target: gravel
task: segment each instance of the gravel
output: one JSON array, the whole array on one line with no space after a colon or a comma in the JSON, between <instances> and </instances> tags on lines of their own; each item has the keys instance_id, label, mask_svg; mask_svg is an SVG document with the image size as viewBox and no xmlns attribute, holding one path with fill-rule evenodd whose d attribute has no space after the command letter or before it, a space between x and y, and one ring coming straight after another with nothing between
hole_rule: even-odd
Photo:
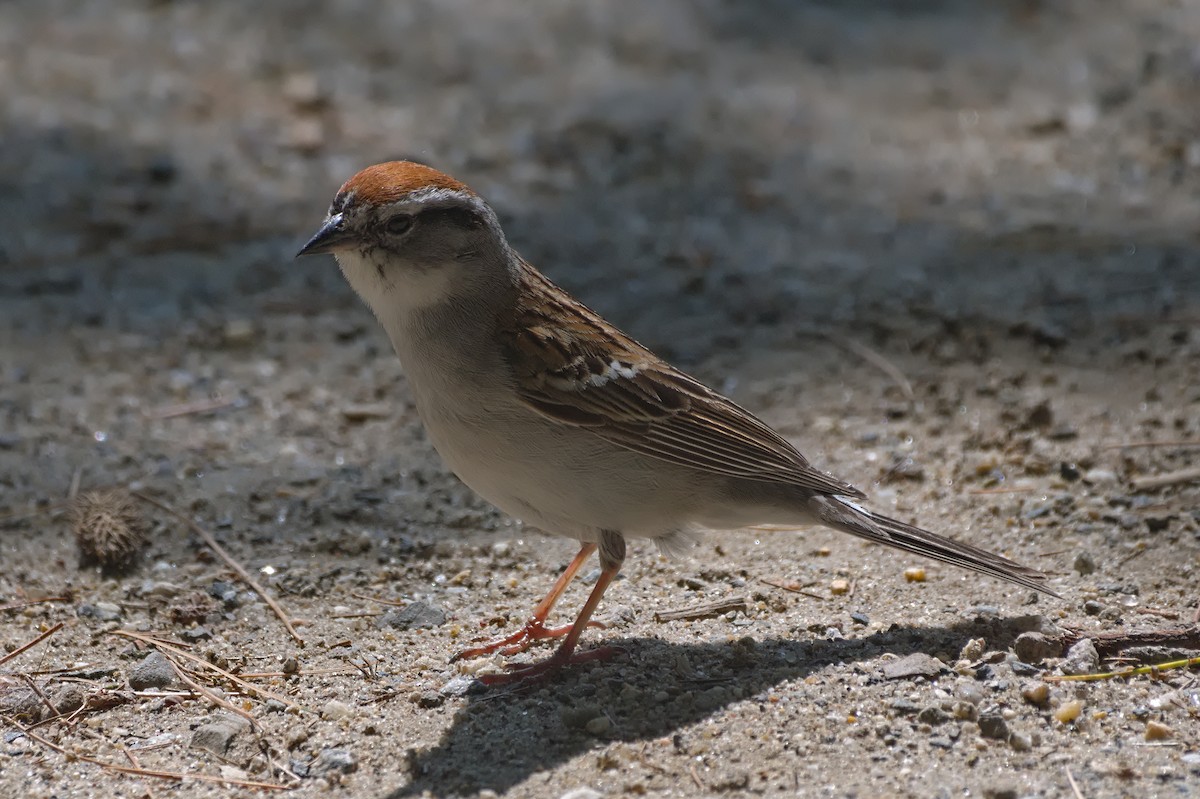
<instances>
[{"instance_id":1,"label":"gravel","mask_svg":"<svg viewBox=\"0 0 1200 799\"><path fill-rule=\"evenodd\" d=\"M606 796L1071 795L1062 764L1069 764L1085 796L1185 792L1195 773L1184 746L1140 746L1154 721L1185 743L1197 690L1183 672L1022 692L1063 656L1051 624L1086 635L1178 625L1194 611L1200 498L1195 482L1135 491L1135 480L1197 468L1198 450L1169 444L1200 439L1196 218L1200 218L1196 3L868 3L586 2L545 5L465 0L248 4L18 0L0 5L3 146L0 150L0 654L53 634L3 663L0 706L43 716L26 676L55 704L70 685L83 693L88 712L39 727L58 744L120 763L125 745L145 768L288 782L329 750L350 752L358 765L300 781L299 799L342 785L353 796L516 796L555 799L582 786ZM365 164L401 155L427 160L466 180L494 204L516 250L636 337L765 418L819 466L862 487L871 507L1047 570L1062 602L828 531L740 530L709 537L674 561L633 540L629 559L581 644L620 650L521 690L480 688L469 670L503 668L504 657L450 664L455 650L517 629L575 551L572 543L520 526L477 499L434 456L389 343L328 261L291 261L342 181ZM176 516L148 508L143 555L126 576L82 566L60 502L75 492L129 485L207 529L296 619L303 646ZM192 660L187 668L263 727L213 736L214 750L180 746L219 718L187 691L136 697L123 687L142 652L117 630L162 637L263 691L255 697ZM145 786L2 731L0 796L117 795ZM655 613L737 599L747 607L733 617L654 622ZM591 587L582 578L563 595L551 623L567 623ZM189 779L170 789L182 799L202 799L227 789ZM1007 743L979 735L991 715L1008 727ZM427 624L394 621L412 606L434 609ZM890 680L883 674L914 655L920 667ZM540 642L521 657L545 658L555 642Z\"/></svg>"}]
</instances>

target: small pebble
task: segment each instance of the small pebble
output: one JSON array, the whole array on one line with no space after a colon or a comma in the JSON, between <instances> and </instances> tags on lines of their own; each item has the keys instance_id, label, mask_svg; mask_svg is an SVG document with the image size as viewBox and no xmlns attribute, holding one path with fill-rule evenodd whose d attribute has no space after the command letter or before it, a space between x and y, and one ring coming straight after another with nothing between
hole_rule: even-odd
<instances>
[{"instance_id":1,"label":"small pebble","mask_svg":"<svg viewBox=\"0 0 1200 799\"><path fill-rule=\"evenodd\" d=\"M445 696L436 691L428 690L423 692L418 696L417 701L418 706L424 708L436 708L445 702Z\"/></svg>"},{"instance_id":2,"label":"small pebble","mask_svg":"<svg viewBox=\"0 0 1200 799\"><path fill-rule=\"evenodd\" d=\"M122 615L122 610L120 606L116 604L108 602L97 602L93 607L93 611L92 615L100 621L116 621L120 619Z\"/></svg>"},{"instance_id":3,"label":"small pebble","mask_svg":"<svg viewBox=\"0 0 1200 799\"><path fill-rule=\"evenodd\" d=\"M452 678L438 690L443 697L449 698L466 696L470 691L482 689L482 683L478 682L475 678L467 675L459 675Z\"/></svg>"},{"instance_id":4,"label":"small pebble","mask_svg":"<svg viewBox=\"0 0 1200 799\"><path fill-rule=\"evenodd\" d=\"M1014 751L1021 752L1030 751L1033 747L1033 738L1029 733L1023 732L1013 732L1009 737L1009 744Z\"/></svg>"},{"instance_id":5,"label":"small pebble","mask_svg":"<svg viewBox=\"0 0 1200 799\"><path fill-rule=\"evenodd\" d=\"M560 799L602 799L603 794L589 787L581 787L572 789L561 795Z\"/></svg>"},{"instance_id":6,"label":"small pebble","mask_svg":"<svg viewBox=\"0 0 1200 799\"><path fill-rule=\"evenodd\" d=\"M230 715L222 714L210 722L197 727L192 736L190 747L207 750L219 756L224 756L238 735L247 732L251 729L249 722L243 718Z\"/></svg>"},{"instance_id":7,"label":"small pebble","mask_svg":"<svg viewBox=\"0 0 1200 799\"><path fill-rule=\"evenodd\" d=\"M1037 707L1044 707L1048 705L1050 697L1050 689L1049 685L1043 682L1029 683L1022 686L1021 691L1022 698L1028 703Z\"/></svg>"},{"instance_id":8,"label":"small pebble","mask_svg":"<svg viewBox=\"0 0 1200 799\"><path fill-rule=\"evenodd\" d=\"M153 582L146 586L142 592L144 596L161 599L170 599L179 595L183 589L179 586L173 583L172 582Z\"/></svg>"},{"instance_id":9,"label":"small pebble","mask_svg":"<svg viewBox=\"0 0 1200 799\"><path fill-rule=\"evenodd\" d=\"M1058 666L1061 673L1067 675L1078 675L1095 673L1099 667L1099 656L1094 643L1091 639L1084 638L1070 647L1063 662Z\"/></svg>"},{"instance_id":10,"label":"small pebble","mask_svg":"<svg viewBox=\"0 0 1200 799\"><path fill-rule=\"evenodd\" d=\"M1061 646L1056 642L1042 633L1034 632L1027 632L1020 634L1014 643L1014 652L1021 661L1027 663L1039 663L1047 658L1056 657L1061 653Z\"/></svg>"},{"instance_id":11,"label":"small pebble","mask_svg":"<svg viewBox=\"0 0 1200 799\"><path fill-rule=\"evenodd\" d=\"M353 773L358 767L358 757L349 750L329 748L322 750L310 765L310 772L315 775L327 774L331 772L345 774Z\"/></svg>"},{"instance_id":12,"label":"small pebble","mask_svg":"<svg viewBox=\"0 0 1200 799\"><path fill-rule=\"evenodd\" d=\"M986 640L982 638L969 639L963 647L959 655L959 660L976 661L982 658L986 648Z\"/></svg>"},{"instance_id":13,"label":"small pebble","mask_svg":"<svg viewBox=\"0 0 1200 799\"><path fill-rule=\"evenodd\" d=\"M1007 740L1010 733L1007 722L999 713L991 713L979 716L978 723L981 736L985 738L989 738L999 740Z\"/></svg>"},{"instance_id":14,"label":"small pebble","mask_svg":"<svg viewBox=\"0 0 1200 799\"><path fill-rule=\"evenodd\" d=\"M1079 700L1071 700L1065 702L1055 709L1053 715L1056 720L1063 724L1069 724L1078 719L1081 714L1085 704Z\"/></svg>"},{"instance_id":15,"label":"small pebble","mask_svg":"<svg viewBox=\"0 0 1200 799\"><path fill-rule=\"evenodd\" d=\"M65 684L54 693L51 700L56 711L62 714L71 713L83 706L86 700L86 696L82 688L75 684Z\"/></svg>"},{"instance_id":16,"label":"small pebble","mask_svg":"<svg viewBox=\"0 0 1200 799\"><path fill-rule=\"evenodd\" d=\"M1144 736L1146 741L1160 741L1169 739L1174 737L1174 731L1166 725L1157 721L1149 721L1146 726Z\"/></svg>"},{"instance_id":17,"label":"small pebble","mask_svg":"<svg viewBox=\"0 0 1200 799\"><path fill-rule=\"evenodd\" d=\"M975 705L981 704L984 698L984 694L981 688L975 683L962 683L955 689L955 696L962 701Z\"/></svg>"},{"instance_id":18,"label":"small pebble","mask_svg":"<svg viewBox=\"0 0 1200 799\"><path fill-rule=\"evenodd\" d=\"M354 708L344 702L337 700L330 700L321 708L321 717L328 720L338 720L346 718L354 714Z\"/></svg>"},{"instance_id":19,"label":"small pebble","mask_svg":"<svg viewBox=\"0 0 1200 799\"><path fill-rule=\"evenodd\" d=\"M917 652L900 659L887 662L883 666L883 674L885 678L890 680L917 677L933 678L946 671L945 664L928 654Z\"/></svg>"},{"instance_id":20,"label":"small pebble","mask_svg":"<svg viewBox=\"0 0 1200 799\"><path fill-rule=\"evenodd\" d=\"M1085 550L1081 550L1074 556L1072 568L1081 575L1089 575L1093 573L1098 569L1094 558L1092 554Z\"/></svg>"},{"instance_id":21,"label":"small pebble","mask_svg":"<svg viewBox=\"0 0 1200 799\"><path fill-rule=\"evenodd\" d=\"M922 583L926 581L926 570L921 567L912 567L914 568L909 568L904 571L904 577L907 582L914 583Z\"/></svg>"},{"instance_id":22,"label":"small pebble","mask_svg":"<svg viewBox=\"0 0 1200 799\"><path fill-rule=\"evenodd\" d=\"M198 625L179 632L180 637L193 642L212 638L212 634L205 626Z\"/></svg>"},{"instance_id":23,"label":"small pebble","mask_svg":"<svg viewBox=\"0 0 1200 799\"><path fill-rule=\"evenodd\" d=\"M830 592L834 595L844 595L849 592L850 584L848 580L839 578L832 581L830 585Z\"/></svg>"},{"instance_id":24,"label":"small pebble","mask_svg":"<svg viewBox=\"0 0 1200 799\"><path fill-rule=\"evenodd\" d=\"M1050 426L1053 421L1053 411L1048 401L1044 400L1030 409L1026 417L1025 426L1031 428L1045 428Z\"/></svg>"},{"instance_id":25,"label":"small pebble","mask_svg":"<svg viewBox=\"0 0 1200 799\"><path fill-rule=\"evenodd\" d=\"M982 788L982 796L986 799L1018 799L1019 791L1013 783L1002 780L995 783L990 784Z\"/></svg>"},{"instance_id":26,"label":"small pebble","mask_svg":"<svg viewBox=\"0 0 1200 799\"><path fill-rule=\"evenodd\" d=\"M299 724L290 728L287 732L284 739L286 745L289 750L293 750L297 748L308 740L310 736L310 732L306 726Z\"/></svg>"},{"instance_id":27,"label":"small pebble","mask_svg":"<svg viewBox=\"0 0 1200 799\"><path fill-rule=\"evenodd\" d=\"M961 721L967 721L976 722L979 717L979 713L977 705L970 702L962 701L954 703L953 712L954 717Z\"/></svg>"},{"instance_id":28,"label":"small pebble","mask_svg":"<svg viewBox=\"0 0 1200 799\"><path fill-rule=\"evenodd\" d=\"M952 718L950 714L935 705L924 708L917 714L917 722L933 727L939 725L948 721Z\"/></svg>"},{"instance_id":29,"label":"small pebble","mask_svg":"<svg viewBox=\"0 0 1200 799\"><path fill-rule=\"evenodd\" d=\"M392 628L404 630L422 628L433 628L446 623L447 617L442 610L426 603L417 601L410 604L399 610L394 609L388 611L375 622L378 629Z\"/></svg>"},{"instance_id":30,"label":"small pebble","mask_svg":"<svg viewBox=\"0 0 1200 799\"><path fill-rule=\"evenodd\" d=\"M1098 485L1117 483L1117 475L1113 472L1109 470L1099 468L1095 468L1087 471L1083 476L1083 480L1089 484Z\"/></svg>"},{"instance_id":31,"label":"small pebble","mask_svg":"<svg viewBox=\"0 0 1200 799\"><path fill-rule=\"evenodd\" d=\"M156 650L151 652L128 672L127 681L132 690L145 690L166 688L175 682L176 674L171 662L160 652Z\"/></svg>"}]
</instances>

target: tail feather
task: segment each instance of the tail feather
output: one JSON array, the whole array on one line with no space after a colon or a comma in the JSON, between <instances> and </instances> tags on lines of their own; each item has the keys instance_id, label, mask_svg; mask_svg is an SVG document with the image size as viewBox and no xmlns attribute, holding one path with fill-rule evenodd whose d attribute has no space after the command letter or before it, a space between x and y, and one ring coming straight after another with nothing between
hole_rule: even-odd
<instances>
[{"instance_id":1,"label":"tail feather","mask_svg":"<svg viewBox=\"0 0 1200 799\"><path fill-rule=\"evenodd\" d=\"M882 544L1005 580L1060 599L1058 594L1046 587L1046 575L1038 570L1024 566L1001 556L861 508L851 502L830 496L817 496L809 500L809 507L822 523L872 542Z\"/></svg>"}]
</instances>

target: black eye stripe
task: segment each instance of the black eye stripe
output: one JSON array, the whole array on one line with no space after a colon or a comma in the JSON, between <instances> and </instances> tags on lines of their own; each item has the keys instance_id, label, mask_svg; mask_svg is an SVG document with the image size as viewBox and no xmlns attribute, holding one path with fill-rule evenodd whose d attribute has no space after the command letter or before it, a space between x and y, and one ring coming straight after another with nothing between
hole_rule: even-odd
<instances>
[{"instance_id":1,"label":"black eye stripe","mask_svg":"<svg viewBox=\"0 0 1200 799\"><path fill-rule=\"evenodd\" d=\"M458 207L431 208L422 212L417 216L421 224L448 224L468 229L480 227L483 223L477 213L470 209Z\"/></svg>"},{"instance_id":2,"label":"black eye stripe","mask_svg":"<svg viewBox=\"0 0 1200 799\"><path fill-rule=\"evenodd\" d=\"M401 235L409 230L413 225L414 220L412 216L407 214L398 214L393 216L384 223L384 227L387 232L392 235Z\"/></svg>"}]
</instances>

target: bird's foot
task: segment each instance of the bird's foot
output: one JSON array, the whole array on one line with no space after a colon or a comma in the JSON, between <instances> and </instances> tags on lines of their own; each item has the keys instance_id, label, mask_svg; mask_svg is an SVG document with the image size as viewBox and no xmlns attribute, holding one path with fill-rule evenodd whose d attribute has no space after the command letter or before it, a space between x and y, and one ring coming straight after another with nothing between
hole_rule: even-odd
<instances>
[{"instance_id":1,"label":"bird's foot","mask_svg":"<svg viewBox=\"0 0 1200 799\"><path fill-rule=\"evenodd\" d=\"M529 686L550 678L565 666L581 663L608 659L623 651L620 647L604 646L579 652L565 651L561 648L550 657L544 660L532 663L509 664L505 673L479 675L475 678L486 686L509 685Z\"/></svg>"},{"instance_id":2,"label":"bird's foot","mask_svg":"<svg viewBox=\"0 0 1200 799\"><path fill-rule=\"evenodd\" d=\"M533 618L521 629L509 636L475 647L460 651L451 658L451 662L479 657L497 652L505 656L510 656L523 652L539 640L565 636L573 630L573 624L555 628L546 628L542 620ZM587 623L588 627L604 628L603 623L591 621Z\"/></svg>"}]
</instances>

